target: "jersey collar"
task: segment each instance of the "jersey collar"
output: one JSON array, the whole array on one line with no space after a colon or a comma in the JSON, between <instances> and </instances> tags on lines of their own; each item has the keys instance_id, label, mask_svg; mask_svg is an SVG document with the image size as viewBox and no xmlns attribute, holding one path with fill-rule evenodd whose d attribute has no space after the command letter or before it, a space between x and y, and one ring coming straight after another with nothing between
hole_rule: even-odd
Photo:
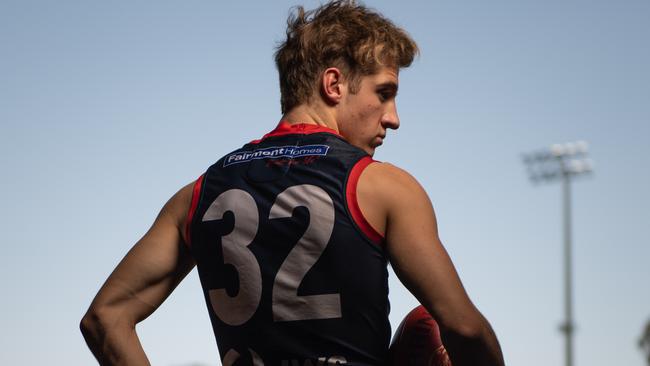
<instances>
[{"instance_id":1,"label":"jersey collar","mask_svg":"<svg viewBox=\"0 0 650 366\"><path fill-rule=\"evenodd\" d=\"M292 134L306 134L323 133L328 133L340 136L340 134L335 130L320 125L303 123L291 124L286 121L280 121L276 128L270 132L264 135L261 139L253 141L253 143L257 143L267 138Z\"/></svg>"}]
</instances>

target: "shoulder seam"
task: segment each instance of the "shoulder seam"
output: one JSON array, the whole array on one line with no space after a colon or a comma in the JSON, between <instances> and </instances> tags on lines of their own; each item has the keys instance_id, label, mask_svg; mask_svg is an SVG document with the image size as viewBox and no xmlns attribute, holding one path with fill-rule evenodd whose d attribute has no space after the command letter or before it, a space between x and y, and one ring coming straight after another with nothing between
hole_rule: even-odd
<instances>
[{"instance_id":1,"label":"shoulder seam","mask_svg":"<svg viewBox=\"0 0 650 366\"><path fill-rule=\"evenodd\" d=\"M190 207L188 212L186 221L185 226L185 235L186 243L185 243L188 248L191 248L191 229L194 218L194 215L199 203L203 185L203 181L206 173L203 173L195 182L192 191L192 195Z\"/></svg>"},{"instance_id":2,"label":"shoulder seam","mask_svg":"<svg viewBox=\"0 0 650 366\"><path fill-rule=\"evenodd\" d=\"M383 248L384 237L373 228L367 220L360 208L358 202L356 189L359 178L367 166L376 161L369 156L364 156L354 164L348 173L345 184L345 203L351 218L353 222L365 237L372 243L382 248Z\"/></svg>"}]
</instances>

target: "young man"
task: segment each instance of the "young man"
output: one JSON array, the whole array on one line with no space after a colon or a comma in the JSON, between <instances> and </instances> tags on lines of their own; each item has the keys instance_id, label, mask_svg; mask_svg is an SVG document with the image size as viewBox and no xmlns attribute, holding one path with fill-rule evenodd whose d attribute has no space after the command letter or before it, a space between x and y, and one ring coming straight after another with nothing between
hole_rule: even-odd
<instances>
[{"instance_id":1,"label":"young man","mask_svg":"<svg viewBox=\"0 0 650 366\"><path fill-rule=\"evenodd\" d=\"M132 365L149 364L135 332L135 324L152 314L196 263L223 364L276 365L386 365L390 335L387 270L388 259L401 280L440 324L442 338L454 365L503 365L501 350L489 325L469 299L450 260L438 238L435 216L427 195L413 177L397 167L371 160L375 149L382 144L388 130L400 127L395 103L399 69L410 65L418 49L412 38L381 15L347 1L333 1L309 13L300 8L289 20L287 39L276 52L284 115L275 130L220 159L194 183L187 185L169 200L147 234L133 247L103 285L80 325L89 346L101 364Z\"/></svg>"}]
</instances>

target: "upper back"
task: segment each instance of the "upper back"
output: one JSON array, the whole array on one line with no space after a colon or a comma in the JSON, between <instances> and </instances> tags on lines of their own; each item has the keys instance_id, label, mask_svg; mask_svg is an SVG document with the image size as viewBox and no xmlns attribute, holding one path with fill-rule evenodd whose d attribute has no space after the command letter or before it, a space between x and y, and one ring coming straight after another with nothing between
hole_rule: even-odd
<instances>
[{"instance_id":1,"label":"upper back","mask_svg":"<svg viewBox=\"0 0 650 366\"><path fill-rule=\"evenodd\" d=\"M292 128L285 126L225 156L207 170L198 183L191 211L189 237L222 358L241 356L261 359L267 365L310 361L315 363L321 358L344 361L348 364L369 365L383 363L390 337L386 258L379 236L364 219L356 201L356 182L362 170L371 160L363 151L347 143L329 130L300 125Z\"/></svg>"}]
</instances>

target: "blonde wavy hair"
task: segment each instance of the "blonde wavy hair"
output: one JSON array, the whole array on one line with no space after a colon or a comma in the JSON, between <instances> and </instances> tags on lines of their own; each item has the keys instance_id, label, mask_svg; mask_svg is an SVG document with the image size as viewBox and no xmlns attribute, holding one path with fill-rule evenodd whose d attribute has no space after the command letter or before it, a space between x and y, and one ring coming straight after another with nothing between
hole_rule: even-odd
<instances>
[{"instance_id":1,"label":"blonde wavy hair","mask_svg":"<svg viewBox=\"0 0 650 366\"><path fill-rule=\"evenodd\" d=\"M308 102L317 88L322 73L329 67L338 67L350 84L351 93L357 93L361 76L375 74L381 66L400 68L408 67L419 51L416 43L405 31L380 14L353 1L337 0L328 3L314 10L307 11L301 6L296 7L289 16L287 23L286 40L276 48L275 61L279 73L281 94L281 106L283 114L301 104Z\"/></svg>"}]
</instances>

